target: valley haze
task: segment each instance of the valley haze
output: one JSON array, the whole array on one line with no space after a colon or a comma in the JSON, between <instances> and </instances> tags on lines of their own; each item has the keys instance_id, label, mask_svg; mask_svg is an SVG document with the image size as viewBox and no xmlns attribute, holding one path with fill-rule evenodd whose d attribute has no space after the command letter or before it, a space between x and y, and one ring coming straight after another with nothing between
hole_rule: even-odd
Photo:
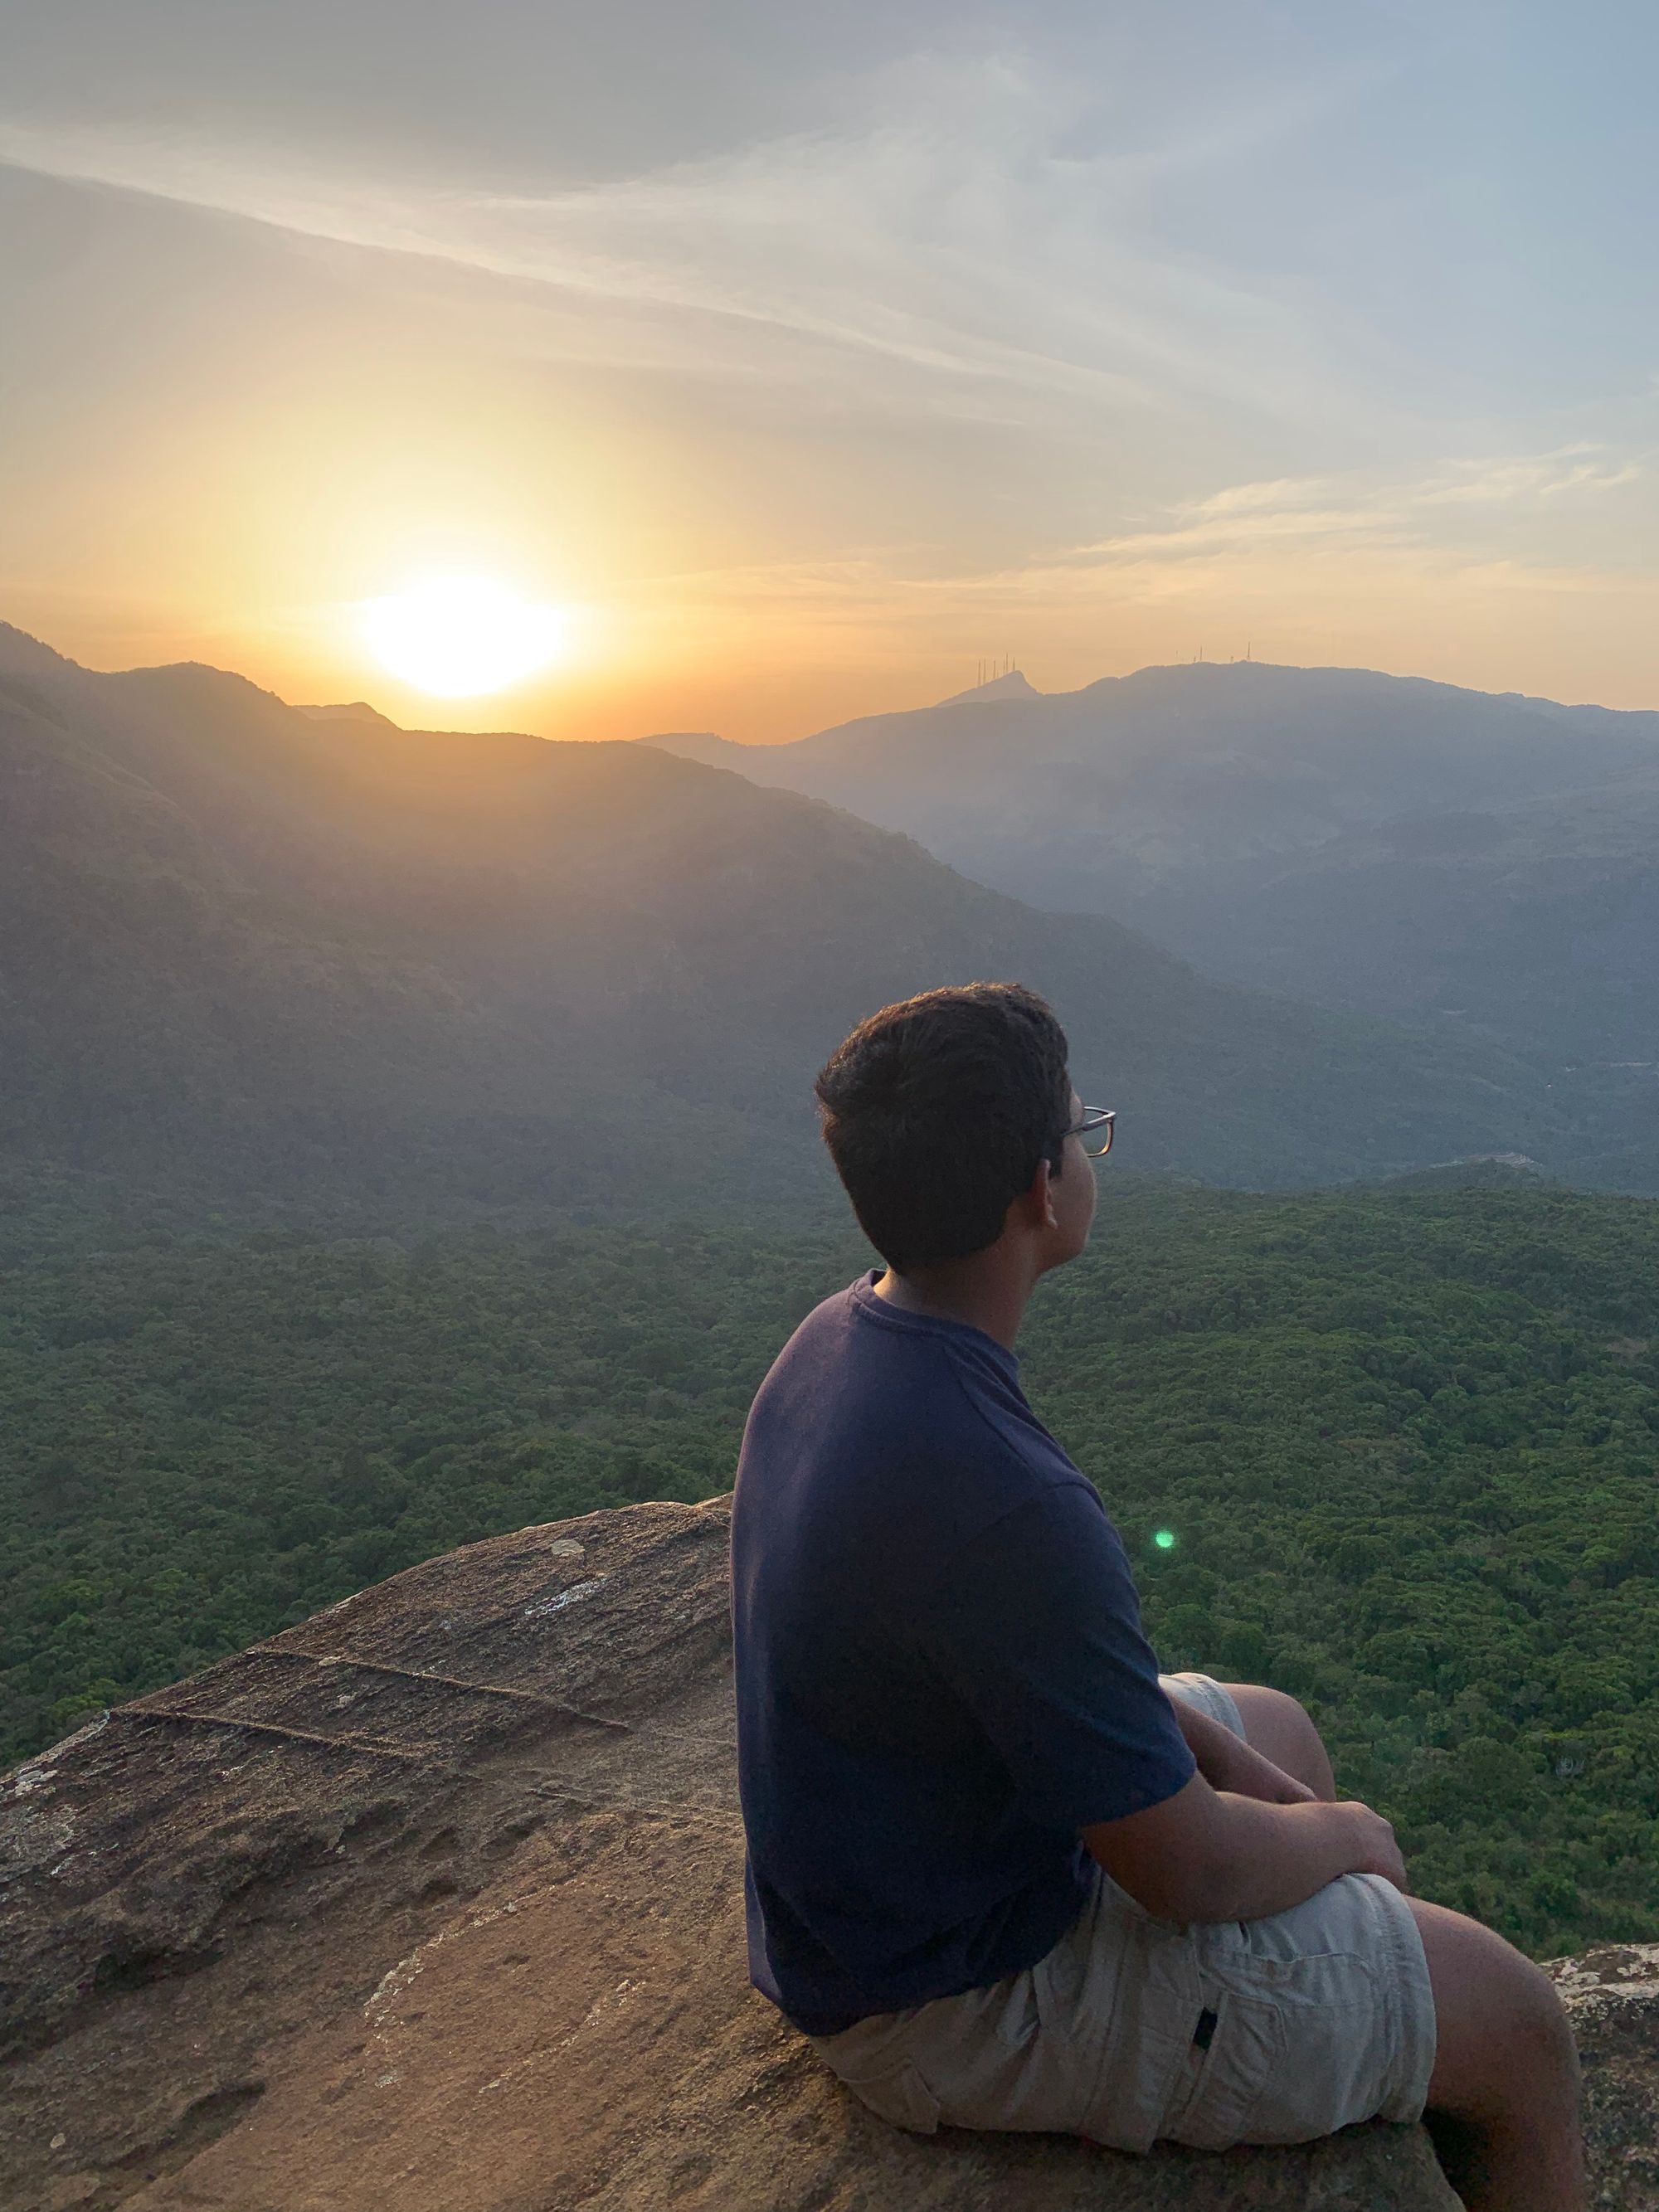
<instances>
[{"instance_id":1,"label":"valley haze","mask_svg":"<svg viewBox=\"0 0 1659 2212\"><path fill-rule=\"evenodd\" d=\"M1202 914L1242 937L1249 900L1287 896L1354 839L1432 820L1455 864L1491 806L1583 810L1589 793L1647 788L1656 718L1552 708L1363 674L1258 667L1159 670L1048 700L1016 686L762 751L691 738L627 744L401 730L369 709L295 709L233 674L191 665L100 675L8 629L0 647L7 799L1 1130L9 1150L246 1200L343 1198L453 1216L523 1205L627 1206L659 1183L688 1197L778 1200L823 1178L806 1075L870 1006L944 981L1017 974L1050 994L1069 1024L1082 1087L1113 1092L1131 1165L1264 1188L1397 1173L1472 1154L1521 1154L1565 1176L1626 1189L1659 1189L1651 1070L1652 964L1641 957L1650 878L1626 854L1644 818L1634 804L1608 808L1612 850L1573 856L1617 892L1603 934L1633 945L1598 1059L1570 1065L1540 992L1528 1024L1500 997L1461 1007L1312 1003L1320 979L1285 972L1265 929L1259 976L1215 980ZM1155 942L1174 923L1196 966ZM1494 902L1492 929L1530 926Z\"/></svg>"}]
</instances>

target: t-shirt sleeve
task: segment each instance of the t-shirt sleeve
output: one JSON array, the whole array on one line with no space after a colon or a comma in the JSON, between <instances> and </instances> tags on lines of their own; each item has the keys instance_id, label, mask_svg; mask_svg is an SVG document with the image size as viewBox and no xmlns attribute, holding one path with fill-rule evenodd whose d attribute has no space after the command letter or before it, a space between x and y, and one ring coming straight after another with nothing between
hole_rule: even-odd
<instances>
[{"instance_id":1,"label":"t-shirt sleeve","mask_svg":"<svg viewBox=\"0 0 1659 2212\"><path fill-rule=\"evenodd\" d=\"M1025 1814L1039 1825L1072 1832L1147 1808L1176 1794L1194 1772L1194 1762L1158 1682L1157 1662L1141 1628L1137 1594L1121 1541L1097 1500L1079 1485L1062 1485L1011 1512L957 1553L933 1590L923 1623L923 1641L930 1656L985 1732L1008 1771Z\"/></svg>"}]
</instances>

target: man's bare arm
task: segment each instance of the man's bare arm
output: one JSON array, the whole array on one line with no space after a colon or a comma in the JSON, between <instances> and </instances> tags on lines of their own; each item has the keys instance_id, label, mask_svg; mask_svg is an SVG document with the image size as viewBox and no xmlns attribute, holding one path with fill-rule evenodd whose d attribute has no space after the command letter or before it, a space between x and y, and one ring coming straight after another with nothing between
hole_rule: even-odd
<instances>
[{"instance_id":1,"label":"man's bare arm","mask_svg":"<svg viewBox=\"0 0 1659 2212\"><path fill-rule=\"evenodd\" d=\"M1407 1886L1405 1867L1389 1822L1358 1801L1281 1803L1216 1791L1200 1772L1170 1799L1145 1811L1084 1829L1083 1840L1100 1865L1137 1903L1158 1917L1185 1923L1254 1919L1288 1910L1345 1873L1378 1873L1403 1891Z\"/></svg>"},{"instance_id":2,"label":"man's bare arm","mask_svg":"<svg viewBox=\"0 0 1659 2212\"><path fill-rule=\"evenodd\" d=\"M1171 1697L1168 1702L1200 1773L1214 1790L1274 1803L1292 1804L1313 1801L1316 1793L1264 1756L1221 1723L1183 1699Z\"/></svg>"}]
</instances>

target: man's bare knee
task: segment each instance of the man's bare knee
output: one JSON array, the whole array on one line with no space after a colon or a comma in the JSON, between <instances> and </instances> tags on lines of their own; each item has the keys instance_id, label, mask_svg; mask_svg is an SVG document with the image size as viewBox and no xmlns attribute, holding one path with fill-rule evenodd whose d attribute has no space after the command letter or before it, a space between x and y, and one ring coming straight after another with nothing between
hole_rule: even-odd
<instances>
[{"instance_id":1,"label":"man's bare knee","mask_svg":"<svg viewBox=\"0 0 1659 2212\"><path fill-rule=\"evenodd\" d=\"M1437 2050L1429 2096L1431 2106L1472 2119L1494 2120L1530 2110L1540 2116L1576 2108L1579 2064L1570 2025L1554 1986L1542 1971L1489 1929L1445 1909L1413 1899L1413 1907L1425 1944L1437 2010Z\"/></svg>"},{"instance_id":2,"label":"man's bare knee","mask_svg":"<svg viewBox=\"0 0 1659 2212\"><path fill-rule=\"evenodd\" d=\"M1335 1799L1335 1784L1329 1759L1314 1722L1301 1704L1289 1694L1262 1685L1226 1685L1238 1707L1247 1743L1328 1802Z\"/></svg>"}]
</instances>

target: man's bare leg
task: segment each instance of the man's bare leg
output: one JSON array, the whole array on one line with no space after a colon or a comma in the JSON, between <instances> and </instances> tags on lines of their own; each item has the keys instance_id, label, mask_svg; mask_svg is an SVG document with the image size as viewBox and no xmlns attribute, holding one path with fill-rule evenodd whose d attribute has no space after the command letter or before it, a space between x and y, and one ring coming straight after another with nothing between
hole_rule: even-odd
<instances>
[{"instance_id":1,"label":"man's bare leg","mask_svg":"<svg viewBox=\"0 0 1659 2212\"><path fill-rule=\"evenodd\" d=\"M1337 1794L1331 1764L1314 1723L1297 1700L1284 1692L1259 1685L1225 1684L1238 1706L1247 1744L1311 1790L1324 1802L1334 1802Z\"/></svg>"},{"instance_id":2,"label":"man's bare leg","mask_svg":"<svg viewBox=\"0 0 1659 2212\"><path fill-rule=\"evenodd\" d=\"M1437 2047L1425 2118L1449 2179L1471 2212L1581 2212L1585 2202L1577 2053L1554 1987L1540 1970L1491 1929L1448 1909L1412 1899L1425 1947L1436 2004ZM1330 1763L1313 1722L1296 1699L1262 1686L1230 1684L1250 1746L1328 1802L1335 1794Z\"/></svg>"},{"instance_id":3,"label":"man's bare leg","mask_svg":"<svg viewBox=\"0 0 1659 2212\"><path fill-rule=\"evenodd\" d=\"M1554 1987L1540 1970L1490 1929L1448 1909L1413 1899L1411 1904L1424 1942L1436 2003L1438 2045L1425 2118L1449 2179L1470 2212L1582 2212L1586 2201L1579 2112L1578 2064L1571 2033Z\"/></svg>"}]
</instances>

